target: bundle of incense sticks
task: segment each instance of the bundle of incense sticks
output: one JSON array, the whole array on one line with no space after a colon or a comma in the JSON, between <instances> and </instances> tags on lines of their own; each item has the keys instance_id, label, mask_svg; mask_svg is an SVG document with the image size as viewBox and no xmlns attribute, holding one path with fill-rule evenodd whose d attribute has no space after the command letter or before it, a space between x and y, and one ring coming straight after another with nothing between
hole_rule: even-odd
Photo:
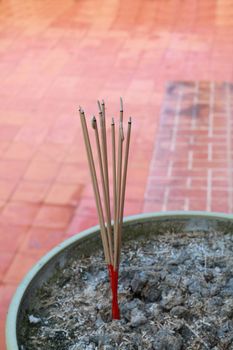
<instances>
[{"instance_id":1,"label":"bundle of incense sticks","mask_svg":"<svg viewBox=\"0 0 233 350\"><path fill-rule=\"evenodd\" d=\"M119 319L120 315L118 303L118 274L120 261L121 241L125 196L130 141L131 129L131 118L129 118L126 139L124 138L123 123L123 101L120 97L120 112L118 138L118 147L116 147L115 122L113 118L111 124L111 142L113 189L113 221L112 219L110 197L109 174L108 153L106 127L106 123L105 104L103 100L101 104L98 100L99 115L98 122L94 115L91 123L95 136L96 152L98 157L99 179L98 178L90 140L85 114L81 106L79 111L90 171L97 209L100 227L101 236L105 258L108 268L112 294L112 319ZM101 193L99 184L101 184L102 196ZM100 133L98 125L100 125Z\"/></svg>"}]
</instances>

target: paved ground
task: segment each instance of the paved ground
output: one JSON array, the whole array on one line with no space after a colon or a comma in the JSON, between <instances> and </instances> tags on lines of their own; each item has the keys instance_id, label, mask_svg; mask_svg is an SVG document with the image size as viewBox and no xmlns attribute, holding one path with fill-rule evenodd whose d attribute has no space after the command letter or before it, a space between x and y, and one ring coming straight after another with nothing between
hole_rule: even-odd
<instances>
[{"instance_id":1,"label":"paved ground","mask_svg":"<svg viewBox=\"0 0 233 350\"><path fill-rule=\"evenodd\" d=\"M97 112L96 99L103 98L107 101L107 116L116 115L119 107L119 95L124 97L126 114L133 117L132 147L125 213L132 214L144 211L179 209L211 210L232 212L232 136L232 87L233 73L232 55L233 19L233 0L214 1L210 0L160 1L139 0L65 1L48 0L43 2L11 0L2 0L0 6L0 209L0 349L5 349L3 332L7 306L17 284L35 261L56 244L67 237L97 222L77 108L80 103L89 115Z\"/></svg>"}]
</instances>

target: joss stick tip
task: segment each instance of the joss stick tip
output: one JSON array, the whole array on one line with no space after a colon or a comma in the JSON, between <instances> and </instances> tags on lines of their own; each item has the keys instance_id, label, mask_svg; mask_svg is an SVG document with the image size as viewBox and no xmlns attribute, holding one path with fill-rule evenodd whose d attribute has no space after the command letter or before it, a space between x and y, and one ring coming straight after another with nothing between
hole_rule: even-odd
<instances>
[{"instance_id":1,"label":"joss stick tip","mask_svg":"<svg viewBox=\"0 0 233 350\"><path fill-rule=\"evenodd\" d=\"M121 96L120 99L120 111L123 112L123 101Z\"/></svg>"},{"instance_id":2,"label":"joss stick tip","mask_svg":"<svg viewBox=\"0 0 233 350\"><path fill-rule=\"evenodd\" d=\"M101 105L99 100L97 100L98 107L99 109L99 113L102 113L102 110Z\"/></svg>"}]
</instances>

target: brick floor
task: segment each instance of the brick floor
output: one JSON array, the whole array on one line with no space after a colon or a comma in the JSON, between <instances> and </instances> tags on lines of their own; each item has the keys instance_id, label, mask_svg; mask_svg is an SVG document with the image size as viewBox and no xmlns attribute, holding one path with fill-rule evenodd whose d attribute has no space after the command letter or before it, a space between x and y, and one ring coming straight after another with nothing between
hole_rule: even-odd
<instances>
[{"instance_id":1,"label":"brick floor","mask_svg":"<svg viewBox=\"0 0 233 350\"><path fill-rule=\"evenodd\" d=\"M196 209L232 211L232 179L231 84L233 76L232 47L233 28L232 11L233 0L223 0L215 2L211 0L159 1L130 0L102 1L33 1L5 0L0 3L0 212L0 348L4 349L4 322L8 303L17 283L36 260L55 244L72 234L97 223L96 214L77 110L78 105L82 104L89 116L96 112L96 98L105 98L107 105L107 116L112 117L118 109L119 96L123 96L127 115L133 115L132 150L130 156L129 181L125 214L132 214L144 211L176 209Z\"/></svg>"},{"instance_id":2,"label":"brick floor","mask_svg":"<svg viewBox=\"0 0 233 350\"><path fill-rule=\"evenodd\" d=\"M157 134L155 147L151 160L147 186L145 196L144 211L167 210L201 210L227 212L231 213L233 204L232 187L233 175L232 171L233 151L233 130L232 126L233 114L233 83L220 83L201 81L186 81L184 82L170 82L167 86L161 113L160 124Z\"/></svg>"}]
</instances>

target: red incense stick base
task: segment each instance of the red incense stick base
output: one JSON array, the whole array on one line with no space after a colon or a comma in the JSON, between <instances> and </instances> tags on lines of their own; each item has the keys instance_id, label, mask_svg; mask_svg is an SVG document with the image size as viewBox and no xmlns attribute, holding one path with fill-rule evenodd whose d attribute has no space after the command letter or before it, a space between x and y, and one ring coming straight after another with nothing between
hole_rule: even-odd
<instances>
[{"instance_id":1,"label":"red incense stick base","mask_svg":"<svg viewBox=\"0 0 233 350\"><path fill-rule=\"evenodd\" d=\"M118 270L114 270L113 266L112 265L108 265L110 281L111 285L112 295L112 319L119 320L120 318L120 313L118 303Z\"/></svg>"}]
</instances>

